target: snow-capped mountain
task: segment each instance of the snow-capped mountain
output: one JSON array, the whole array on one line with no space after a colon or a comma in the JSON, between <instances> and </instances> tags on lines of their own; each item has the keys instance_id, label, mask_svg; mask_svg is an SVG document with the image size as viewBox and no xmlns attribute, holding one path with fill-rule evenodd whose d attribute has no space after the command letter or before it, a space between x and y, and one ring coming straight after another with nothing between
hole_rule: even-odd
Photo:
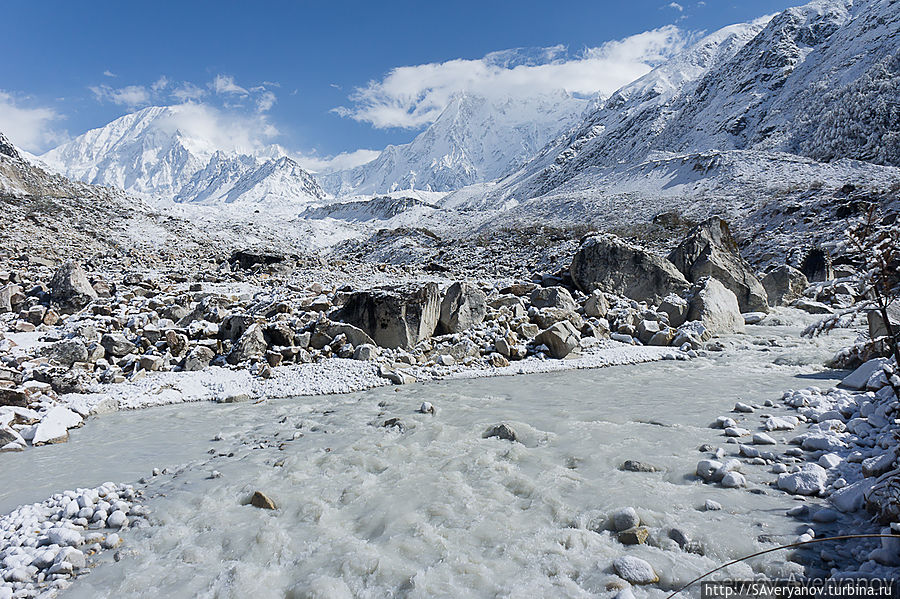
<instances>
[{"instance_id":1,"label":"snow-capped mountain","mask_svg":"<svg viewBox=\"0 0 900 599\"><path fill-rule=\"evenodd\" d=\"M320 202L326 195L312 177L276 145L264 147L232 147L225 150L201 136L188 134L180 125L192 117L193 105L149 107L115 120L103 127L91 130L69 142L40 156L41 163L71 179L116 187L141 197L189 203L216 204L264 203L268 205L307 205Z\"/></svg>"},{"instance_id":2,"label":"snow-capped mountain","mask_svg":"<svg viewBox=\"0 0 900 599\"><path fill-rule=\"evenodd\" d=\"M319 178L324 188L335 195L387 193L394 190L417 189L435 191L451 191L472 183L495 179L520 166L548 142L578 121L589 102L560 91L554 94L527 97L495 99L469 93L458 94L432 124L408 144L388 147L373 161L355 168L323 175Z\"/></svg>"},{"instance_id":3,"label":"snow-capped mountain","mask_svg":"<svg viewBox=\"0 0 900 599\"><path fill-rule=\"evenodd\" d=\"M826 162L846 158L886 165L900 165L900 34L900 2L896 0L819 0L751 23L727 27L711 35L600 103L573 132L544 148L536 158L502 182L479 205L500 206L550 193L574 179L609 182L612 173L655 158L708 151L751 150L792 153ZM448 196L447 205L470 204L470 198Z\"/></svg>"}]
</instances>

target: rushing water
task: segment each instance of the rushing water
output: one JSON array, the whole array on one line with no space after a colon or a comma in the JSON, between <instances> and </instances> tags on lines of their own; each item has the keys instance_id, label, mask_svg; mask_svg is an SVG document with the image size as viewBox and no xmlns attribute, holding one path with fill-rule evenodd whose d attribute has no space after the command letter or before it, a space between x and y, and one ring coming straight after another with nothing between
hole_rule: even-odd
<instances>
[{"instance_id":1,"label":"rushing water","mask_svg":"<svg viewBox=\"0 0 900 599\"><path fill-rule=\"evenodd\" d=\"M761 549L760 537L789 542L799 534L798 523L783 514L794 502L766 484L775 477L764 467L744 467L752 492L701 484L693 475L702 442L737 450L708 424L739 401L760 404L790 388L833 384L840 373L823 372L818 365L840 344L840 337L799 341L794 330L758 327L743 347L696 360L502 378L438 382L331 397L301 398L255 405L185 405L100 416L75 433L68 444L4 456L2 479L28 482L0 490L1 507L40 499L55 490L110 480L132 481L155 466L172 468L174 473L153 478L147 490L157 527L127 532L122 561L105 563L80 580L65 594L72 597L571 597L608 596L614 558L625 553L644 558L656 568L663 588L672 588L725 561ZM655 539L649 546L624 547L604 528L608 513L625 506L635 507ZM704 555L681 552L666 536L676 526L704 546ZM505 421L518 433L521 444L482 436L485 429ZM753 563L755 571L785 575L792 566L778 555ZM273 512L245 505L254 490L264 491L279 507ZM659 467L656 473L624 472L618 467L629 458ZM415 412L426 399L439 409L435 416ZM722 511L703 511L706 498L723 504ZM759 414L746 414L744 426L756 430ZM748 565L732 568L732 575L752 576ZM380 426L388 418L399 418L403 428Z\"/></svg>"}]
</instances>

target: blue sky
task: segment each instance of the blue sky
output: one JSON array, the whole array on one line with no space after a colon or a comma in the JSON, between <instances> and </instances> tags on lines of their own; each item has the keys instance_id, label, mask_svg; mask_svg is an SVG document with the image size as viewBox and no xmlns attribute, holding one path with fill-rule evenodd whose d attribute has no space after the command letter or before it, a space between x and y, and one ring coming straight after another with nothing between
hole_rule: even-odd
<instances>
[{"instance_id":1,"label":"blue sky","mask_svg":"<svg viewBox=\"0 0 900 599\"><path fill-rule=\"evenodd\" d=\"M434 118L450 95L463 89L518 93L523 89L563 87L574 93L610 92L622 83L645 72L695 34L778 11L799 3L782 0L675 2L632 0L625 2L483 2L263 2L85 2L32 0L3 4L3 35L7 53L0 66L0 129L25 148L36 153L145 105L195 102L215 111L219 123L229 123L306 156L323 158L360 149L382 149L386 144L407 142Z\"/></svg>"}]
</instances>

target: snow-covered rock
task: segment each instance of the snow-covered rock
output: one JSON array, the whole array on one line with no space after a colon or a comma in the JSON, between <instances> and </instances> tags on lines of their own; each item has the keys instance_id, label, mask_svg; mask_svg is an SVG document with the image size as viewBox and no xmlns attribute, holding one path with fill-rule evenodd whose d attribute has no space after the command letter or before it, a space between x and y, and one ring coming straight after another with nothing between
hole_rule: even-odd
<instances>
[{"instance_id":1,"label":"snow-covered rock","mask_svg":"<svg viewBox=\"0 0 900 599\"><path fill-rule=\"evenodd\" d=\"M50 409L36 426L32 440L32 445L38 445L50 443L55 443L67 440L68 436L68 429L79 426L84 422L80 415L65 407L61 406L55 406Z\"/></svg>"},{"instance_id":2,"label":"snow-covered rock","mask_svg":"<svg viewBox=\"0 0 900 599\"><path fill-rule=\"evenodd\" d=\"M815 495L824 490L827 477L827 470L816 464L808 463L803 466L799 472L793 473L786 473L780 474L777 480L778 487L790 493L802 495Z\"/></svg>"}]
</instances>

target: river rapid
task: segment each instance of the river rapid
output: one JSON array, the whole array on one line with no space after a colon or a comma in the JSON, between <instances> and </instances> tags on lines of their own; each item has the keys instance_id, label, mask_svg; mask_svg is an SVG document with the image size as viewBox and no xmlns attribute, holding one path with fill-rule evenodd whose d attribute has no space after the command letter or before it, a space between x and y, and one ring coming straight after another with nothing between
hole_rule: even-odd
<instances>
[{"instance_id":1,"label":"river rapid","mask_svg":"<svg viewBox=\"0 0 900 599\"><path fill-rule=\"evenodd\" d=\"M110 414L92 419L66 443L3 457L3 479L25 482L0 488L0 507L4 512L62 489L147 477L146 492L154 526L121 533L126 542L115 562L109 556L62 595L66 597L609 597L617 590L612 560L630 554L650 562L660 578L659 586L634 591L656 597L725 562L780 542L791 543L802 530L784 512L797 501L767 484L774 478L767 466L744 466L748 489L727 489L702 483L694 474L704 442L737 451L710 423L724 414L757 431L760 414L732 414L735 401L761 406L791 388L834 385L844 373L824 370L820 364L851 337L849 332L812 340L800 338L797 327L755 327L746 335L725 340L726 350L690 360L507 377L441 381L334 396L307 397L254 404L192 404ZM623 546L609 529L609 514L633 506L652 533L648 545ZM730 568L730 576L785 576L798 568L778 553ZM486 429L504 422L516 432L518 442L484 437ZM699 553L684 552L668 535L674 527L696 542ZM257 489L275 501L277 510L257 509L247 503ZM622 471L625 459L654 465L658 472ZM416 411L425 400L437 407L434 415ZM722 504L721 511L704 510L707 499ZM168 469L151 478L153 467Z\"/></svg>"}]
</instances>

